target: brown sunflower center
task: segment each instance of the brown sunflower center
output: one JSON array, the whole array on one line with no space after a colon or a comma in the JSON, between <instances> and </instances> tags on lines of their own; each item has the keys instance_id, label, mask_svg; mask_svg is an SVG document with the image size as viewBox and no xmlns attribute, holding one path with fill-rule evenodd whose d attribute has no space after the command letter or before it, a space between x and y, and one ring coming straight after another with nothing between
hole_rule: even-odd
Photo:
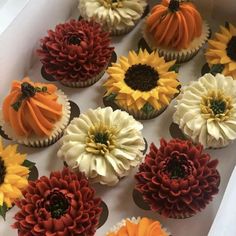
<instances>
[{"instance_id":1,"label":"brown sunflower center","mask_svg":"<svg viewBox=\"0 0 236 236\"><path fill-rule=\"evenodd\" d=\"M226 50L227 54L230 58L231 59L235 61L236 61L236 36L232 36L231 40L228 42Z\"/></svg>"},{"instance_id":2,"label":"brown sunflower center","mask_svg":"<svg viewBox=\"0 0 236 236\"><path fill-rule=\"evenodd\" d=\"M74 34L73 34L69 36L68 40L68 44L73 45L80 45L81 41L80 37L78 35Z\"/></svg>"},{"instance_id":3,"label":"brown sunflower center","mask_svg":"<svg viewBox=\"0 0 236 236\"><path fill-rule=\"evenodd\" d=\"M53 191L53 192L48 195L45 204L45 209L49 212L51 213L52 218L54 218L58 219L67 212L67 211L69 207L69 202L67 198L60 192L56 190Z\"/></svg>"},{"instance_id":4,"label":"brown sunflower center","mask_svg":"<svg viewBox=\"0 0 236 236\"><path fill-rule=\"evenodd\" d=\"M2 157L0 157L0 186L3 182L4 184L4 181L6 173L6 169L4 161L3 162Z\"/></svg>"},{"instance_id":5,"label":"brown sunflower center","mask_svg":"<svg viewBox=\"0 0 236 236\"><path fill-rule=\"evenodd\" d=\"M167 160L164 170L170 177L172 179L184 178L188 176L192 171L192 166L185 156L181 155L173 155L172 157Z\"/></svg>"},{"instance_id":6,"label":"brown sunflower center","mask_svg":"<svg viewBox=\"0 0 236 236\"><path fill-rule=\"evenodd\" d=\"M169 10L170 10L174 12L174 11L178 11L180 6L180 2L177 0L171 0L169 4L169 8L168 6Z\"/></svg>"},{"instance_id":7,"label":"brown sunflower center","mask_svg":"<svg viewBox=\"0 0 236 236\"><path fill-rule=\"evenodd\" d=\"M115 140L116 130L114 129L112 129L103 125L99 124L89 129L88 135L86 139L86 151L95 154L100 154L104 155L104 154L109 152L114 149L115 145Z\"/></svg>"},{"instance_id":8,"label":"brown sunflower center","mask_svg":"<svg viewBox=\"0 0 236 236\"><path fill-rule=\"evenodd\" d=\"M150 91L156 87L157 86L157 82L159 78L159 75L157 71L152 67L148 65L140 64L135 64L128 69L125 74L125 78L124 80L127 85L134 90L145 91Z\"/></svg>"},{"instance_id":9,"label":"brown sunflower center","mask_svg":"<svg viewBox=\"0 0 236 236\"><path fill-rule=\"evenodd\" d=\"M211 118L218 119L222 121L227 120L233 107L232 105L232 101L231 97L227 96L225 96L223 92L219 91L216 92L214 91L208 93L208 95L203 97L200 105L201 109L201 112L204 118L208 119Z\"/></svg>"}]
</instances>

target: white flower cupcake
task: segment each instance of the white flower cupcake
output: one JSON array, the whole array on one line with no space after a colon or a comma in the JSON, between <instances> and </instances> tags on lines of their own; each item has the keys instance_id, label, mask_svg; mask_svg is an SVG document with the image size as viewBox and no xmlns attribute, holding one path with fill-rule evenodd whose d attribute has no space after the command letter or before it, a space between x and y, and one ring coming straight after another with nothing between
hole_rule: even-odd
<instances>
[{"instance_id":1,"label":"white flower cupcake","mask_svg":"<svg viewBox=\"0 0 236 236\"><path fill-rule=\"evenodd\" d=\"M176 106L176 111L173 117L174 122L178 124L183 133L194 142L203 144L204 148L220 148L228 145L232 140L236 139L236 81L231 77L226 77L220 73L215 76L210 74L206 74L197 81L192 82L189 86L185 87L182 92Z\"/></svg>"},{"instance_id":2,"label":"white flower cupcake","mask_svg":"<svg viewBox=\"0 0 236 236\"><path fill-rule=\"evenodd\" d=\"M106 31L110 31L112 35L119 35L127 33L133 29L142 16L147 5L147 0L135 0L137 1L129 0L115 0L117 1L111 0L79 0L79 8L81 16L87 20L93 19L95 21L101 24Z\"/></svg>"},{"instance_id":3,"label":"white flower cupcake","mask_svg":"<svg viewBox=\"0 0 236 236\"><path fill-rule=\"evenodd\" d=\"M67 128L64 136L62 139L62 145L58 152L58 156L66 162L68 166L74 170L75 172L79 170L85 173L86 176L94 183L98 182L102 184L111 186L118 183L119 179L129 174L130 169L138 165L142 160L142 152L145 148L145 143L141 132L144 126L127 113L119 110L113 111L111 107L104 108L90 109L87 113L83 114L78 118L75 118Z\"/></svg>"}]
</instances>

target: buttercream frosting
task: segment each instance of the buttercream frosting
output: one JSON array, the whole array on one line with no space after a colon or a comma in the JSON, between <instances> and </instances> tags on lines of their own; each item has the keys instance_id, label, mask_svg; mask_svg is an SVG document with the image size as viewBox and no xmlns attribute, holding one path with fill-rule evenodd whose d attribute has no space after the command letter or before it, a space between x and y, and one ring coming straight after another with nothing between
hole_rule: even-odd
<instances>
[{"instance_id":1,"label":"buttercream frosting","mask_svg":"<svg viewBox=\"0 0 236 236\"><path fill-rule=\"evenodd\" d=\"M159 57L155 51L149 54L146 50L142 51L140 48L139 54L133 51L129 51L128 57L121 56L118 63L113 63L111 67L108 68L107 72L109 75L109 79L103 84L107 91L105 95L106 96L113 94L115 95L115 103L126 110L133 110L136 112L144 109L147 105L156 110L159 110L168 105L175 95L179 92L178 87L180 84L177 78L177 73L170 68L175 64L175 61L165 62L164 57ZM136 73L134 77L134 73Z\"/></svg>"},{"instance_id":2,"label":"buttercream frosting","mask_svg":"<svg viewBox=\"0 0 236 236\"><path fill-rule=\"evenodd\" d=\"M123 30L127 28L135 26L136 22L140 19L144 12L144 10L147 4L147 0L135 0L137 1L129 0L120 0L116 1L108 0L79 0L79 7L80 13L82 17L88 20L92 19L101 24L104 28L104 29L109 31L116 30Z\"/></svg>"},{"instance_id":3,"label":"buttercream frosting","mask_svg":"<svg viewBox=\"0 0 236 236\"><path fill-rule=\"evenodd\" d=\"M192 82L189 86L185 87L179 97L176 107L176 111L173 117L174 122L177 123L184 134L195 142L200 143L206 148L216 148L223 147L227 145L236 138L236 81L234 81L232 77L226 77L220 73L215 76L210 74L206 74L197 81Z\"/></svg>"},{"instance_id":4,"label":"buttercream frosting","mask_svg":"<svg viewBox=\"0 0 236 236\"><path fill-rule=\"evenodd\" d=\"M62 145L58 152L58 156L66 162L69 167L76 171L79 169L81 171L93 182L100 182L101 184L114 185L118 182L121 177L128 175L130 169L136 166L141 162L142 156L142 152L145 146L141 131L143 128L142 124L137 121L125 112L118 110L114 111L109 107L105 108L90 109L87 113L83 114L78 118L75 118L67 128L64 136L62 139Z\"/></svg>"},{"instance_id":5,"label":"buttercream frosting","mask_svg":"<svg viewBox=\"0 0 236 236\"><path fill-rule=\"evenodd\" d=\"M37 136L49 136L54 128L54 124L61 118L62 114L62 105L58 102L57 87L52 84L36 83L32 82L28 77L20 81L13 81L10 93L3 101L2 110L4 122L8 123L14 131L17 136L27 137L33 134Z\"/></svg>"},{"instance_id":6,"label":"buttercream frosting","mask_svg":"<svg viewBox=\"0 0 236 236\"><path fill-rule=\"evenodd\" d=\"M111 229L106 235L107 236L166 236L170 235L162 226L159 221L155 221L145 217L141 218L134 218L134 217L130 219L128 218L124 220L123 220Z\"/></svg>"},{"instance_id":7,"label":"buttercream frosting","mask_svg":"<svg viewBox=\"0 0 236 236\"><path fill-rule=\"evenodd\" d=\"M187 2L182 1L182 2L170 0L162 0L162 2L153 7L151 13L148 17L146 21L147 26L147 30L153 37L157 45L166 48L180 50L188 48L191 42L196 38L200 37L202 33L202 29L203 23L202 18L200 14L196 8L193 3Z\"/></svg>"}]
</instances>

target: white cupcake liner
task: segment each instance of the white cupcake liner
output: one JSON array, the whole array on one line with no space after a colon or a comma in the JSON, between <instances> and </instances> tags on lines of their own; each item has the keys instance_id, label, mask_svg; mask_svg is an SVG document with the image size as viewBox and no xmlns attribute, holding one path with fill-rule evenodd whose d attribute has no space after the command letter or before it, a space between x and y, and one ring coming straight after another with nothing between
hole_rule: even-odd
<instances>
[{"instance_id":1,"label":"white cupcake liner","mask_svg":"<svg viewBox=\"0 0 236 236\"><path fill-rule=\"evenodd\" d=\"M126 221L129 221L133 223L134 224L138 224L140 222L141 218L142 217L131 217L133 218L128 218L124 219L120 222L115 225L108 231L106 235L113 233L117 233L122 227L126 225ZM171 235L169 231L168 233L168 230L161 225L163 230L164 231L165 231L168 236L170 236Z\"/></svg>"},{"instance_id":2,"label":"white cupcake liner","mask_svg":"<svg viewBox=\"0 0 236 236\"><path fill-rule=\"evenodd\" d=\"M156 44L156 42L152 35L148 32L147 27L147 25L144 21L143 33L143 37L147 43L151 50L157 50L160 56L164 56L165 60L167 61L176 60L176 63L181 63L186 62L193 58L199 51L207 41L210 35L210 27L204 20L202 29L202 33L200 37L196 38L192 41L187 49L183 49L179 51L172 49L162 48Z\"/></svg>"},{"instance_id":3,"label":"white cupcake liner","mask_svg":"<svg viewBox=\"0 0 236 236\"><path fill-rule=\"evenodd\" d=\"M29 137L24 137L16 135L10 124L5 122L3 118L3 114L1 109L0 114L0 124L4 133L11 139L17 143L32 147L45 147L50 145L56 142L63 134L64 129L65 129L69 122L71 110L70 109L70 104L68 99L66 95L61 90L57 90L56 94L58 95L58 103L62 104L63 109L62 110L62 114L61 119L54 124L54 128L52 131L51 135L48 137L37 137L36 135L32 135Z\"/></svg>"},{"instance_id":4,"label":"white cupcake liner","mask_svg":"<svg viewBox=\"0 0 236 236\"><path fill-rule=\"evenodd\" d=\"M94 84L101 79L104 74L107 67L107 65L99 74L87 80L83 81L69 82L71 81L65 80L60 80L59 82L65 86L70 87L77 88L81 88L88 87Z\"/></svg>"}]
</instances>

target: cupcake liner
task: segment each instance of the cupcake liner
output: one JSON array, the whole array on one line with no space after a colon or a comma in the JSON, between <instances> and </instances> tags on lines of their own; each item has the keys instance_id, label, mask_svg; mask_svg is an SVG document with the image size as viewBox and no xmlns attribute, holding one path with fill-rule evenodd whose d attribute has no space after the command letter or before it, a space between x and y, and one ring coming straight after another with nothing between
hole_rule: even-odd
<instances>
[{"instance_id":1,"label":"cupcake liner","mask_svg":"<svg viewBox=\"0 0 236 236\"><path fill-rule=\"evenodd\" d=\"M111 31L111 36L118 36L126 34L132 31L136 26L140 19L136 20L138 21L135 21L133 26L127 26L126 28L122 29L116 29L114 27Z\"/></svg>"},{"instance_id":2,"label":"cupcake liner","mask_svg":"<svg viewBox=\"0 0 236 236\"><path fill-rule=\"evenodd\" d=\"M81 88L88 87L92 85L101 79L101 77L104 75L105 71L106 67L107 69L107 65L99 74L89 79L84 81L80 81L72 82L65 80L60 80L59 82L65 86L70 87L77 88Z\"/></svg>"},{"instance_id":3,"label":"cupcake liner","mask_svg":"<svg viewBox=\"0 0 236 236\"><path fill-rule=\"evenodd\" d=\"M44 147L49 146L57 141L63 134L63 132L67 125L68 125L71 111L70 110L70 105L69 101L67 97L61 90L57 90L56 94L58 95L58 102L63 105L61 106L63 107L61 119L57 122L56 121L55 126L50 136L48 137L38 137L35 135L28 137L17 136L14 131L9 124L4 121L2 111L0 113L0 124L4 133L11 139L16 142L27 146L34 147Z\"/></svg>"},{"instance_id":4,"label":"cupcake liner","mask_svg":"<svg viewBox=\"0 0 236 236\"><path fill-rule=\"evenodd\" d=\"M192 59L199 51L202 47L207 41L210 35L210 28L208 24L204 21L203 23L202 34L199 38L195 38L191 43L187 49L183 49L179 51L172 49L162 48L156 44L155 39L150 34L147 29L147 26L144 22L143 32L143 36L149 47L153 50L157 50L160 56L164 56L165 60L169 61L172 60L176 60L176 63L181 63L186 62Z\"/></svg>"}]
</instances>

